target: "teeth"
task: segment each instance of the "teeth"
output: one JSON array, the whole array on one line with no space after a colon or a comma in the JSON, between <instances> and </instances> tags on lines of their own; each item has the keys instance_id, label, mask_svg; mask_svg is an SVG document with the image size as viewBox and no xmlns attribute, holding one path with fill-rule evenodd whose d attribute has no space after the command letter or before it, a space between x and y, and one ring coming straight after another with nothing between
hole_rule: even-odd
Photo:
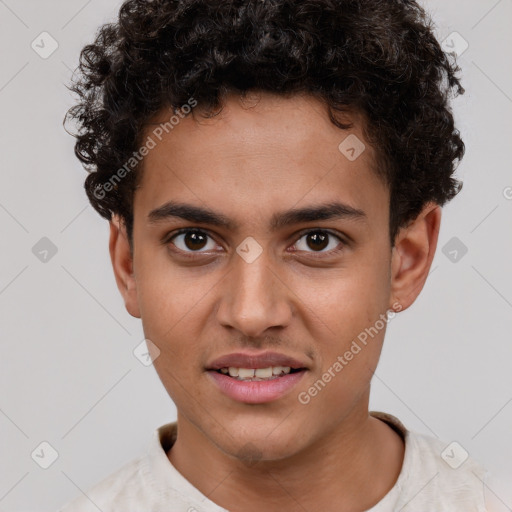
<instances>
[{"instance_id":1,"label":"teeth","mask_svg":"<svg viewBox=\"0 0 512 512\"><path fill-rule=\"evenodd\" d=\"M272 376L273 374L272 367L267 367L269 368L260 369L256 369L255 372L255 376L259 378L268 378Z\"/></svg>"},{"instance_id":2,"label":"teeth","mask_svg":"<svg viewBox=\"0 0 512 512\"><path fill-rule=\"evenodd\" d=\"M238 371L238 377L242 379L249 378L253 378L255 374L255 370L253 369L239 368Z\"/></svg>"},{"instance_id":3,"label":"teeth","mask_svg":"<svg viewBox=\"0 0 512 512\"><path fill-rule=\"evenodd\" d=\"M255 369L230 367L228 368L221 368L220 372L224 374L229 374L230 377L238 378L238 380L263 380L261 379L269 380L285 374L289 374L291 370L291 367L275 366L276 367L271 367Z\"/></svg>"}]
</instances>

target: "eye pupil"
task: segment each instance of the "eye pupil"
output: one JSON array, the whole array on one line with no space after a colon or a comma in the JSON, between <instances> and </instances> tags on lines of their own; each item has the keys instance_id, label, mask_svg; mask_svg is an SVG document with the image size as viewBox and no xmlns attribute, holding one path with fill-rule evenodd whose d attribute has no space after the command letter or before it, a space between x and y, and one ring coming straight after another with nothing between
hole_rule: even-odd
<instances>
[{"instance_id":1,"label":"eye pupil","mask_svg":"<svg viewBox=\"0 0 512 512\"><path fill-rule=\"evenodd\" d=\"M203 233L197 232L187 232L184 237L184 241L187 247L192 250L202 249L206 243L207 239Z\"/></svg>"},{"instance_id":2,"label":"eye pupil","mask_svg":"<svg viewBox=\"0 0 512 512\"><path fill-rule=\"evenodd\" d=\"M324 233L320 232L312 232L307 235L308 241L308 246L313 249L317 249L321 250L328 246L328 235ZM310 244L309 241L313 241L313 244Z\"/></svg>"}]
</instances>

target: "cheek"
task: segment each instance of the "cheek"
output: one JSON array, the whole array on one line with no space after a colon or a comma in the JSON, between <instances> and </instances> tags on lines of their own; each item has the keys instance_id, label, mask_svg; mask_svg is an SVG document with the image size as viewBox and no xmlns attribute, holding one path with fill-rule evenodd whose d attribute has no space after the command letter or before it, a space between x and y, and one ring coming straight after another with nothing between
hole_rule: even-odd
<instances>
[{"instance_id":1,"label":"cheek","mask_svg":"<svg viewBox=\"0 0 512 512\"><path fill-rule=\"evenodd\" d=\"M146 288L142 318L143 328L145 337L155 343L160 351L158 357L154 360L153 365L168 394L180 410L187 411L196 401L201 399L201 390L197 385L198 369L204 355L201 351L201 346L195 340L201 340L200 325L197 316L201 305L194 307L198 301L192 295L181 293L173 293L172 288L162 286L161 281L151 288ZM191 391L195 397L191 402Z\"/></svg>"},{"instance_id":2,"label":"cheek","mask_svg":"<svg viewBox=\"0 0 512 512\"><path fill-rule=\"evenodd\" d=\"M321 402L331 404L341 411L353 404L367 389L378 362L384 337L386 324L380 315L385 315L388 303L389 285L384 261L380 263L360 261L357 265L348 266L322 282L310 280L308 300L304 305L304 314L310 321L309 329L314 340L320 340L315 343L318 365L309 385L313 385L315 389L305 390L309 395L317 393L323 397L311 399L321 408ZM300 296L306 297L305 286Z\"/></svg>"},{"instance_id":3,"label":"cheek","mask_svg":"<svg viewBox=\"0 0 512 512\"><path fill-rule=\"evenodd\" d=\"M176 272L171 272L168 267L147 266L138 273L138 281L140 285L137 290L141 314L144 336L155 344L160 352L154 363L154 367L169 391L179 385L175 381L176 377L181 382L186 382L190 375L197 372L197 366L201 358L198 345L192 342L200 337L201 324L197 316L203 308L206 291L211 287L195 285L192 279L185 279Z\"/></svg>"},{"instance_id":4,"label":"cheek","mask_svg":"<svg viewBox=\"0 0 512 512\"><path fill-rule=\"evenodd\" d=\"M141 255L136 269L137 281L137 293L142 319L146 334L161 338L164 343L168 336L173 337L173 332L183 328L184 323L190 329L195 324L189 320L194 314L196 308L206 296L208 291L213 285L205 282L205 278L184 269L180 269L172 265L164 251L160 251L156 254Z\"/></svg>"},{"instance_id":5,"label":"cheek","mask_svg":"<svg viewBox=\"0 0 512 512\"><path fill-rule=\"evenodd\" d=\"M297 296L301 299L304 316L311 319L311 324L324 332L325 339L329 341L333 348L341 348L366 328L372 326L387 309L390 290L389 283L386 278L387 272L384 268L363 264L359 266L347 267L322 279L308 280L301 283L296 283Z\"/></svg>"}]
</instances>

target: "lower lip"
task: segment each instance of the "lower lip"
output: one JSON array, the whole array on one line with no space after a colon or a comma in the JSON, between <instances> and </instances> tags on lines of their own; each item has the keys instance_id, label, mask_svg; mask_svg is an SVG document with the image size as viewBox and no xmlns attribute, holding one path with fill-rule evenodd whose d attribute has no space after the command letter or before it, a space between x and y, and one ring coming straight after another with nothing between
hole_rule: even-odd
<instances>
[{"instance_id":1,"label":"lower lip","mask_svg":"<svg viewBox=\"0 0 512 512\"><path fill-rule=\"evenodd\" d=\"M209 371L207 372L222 392L230 398L236 401L251 404L257 404L269 402L279 399L286 394L302 379L307 370L301 370L301 371L289 374L273 379L265 381L241 381L216 371Z\"/></svg>"}]
</instances>

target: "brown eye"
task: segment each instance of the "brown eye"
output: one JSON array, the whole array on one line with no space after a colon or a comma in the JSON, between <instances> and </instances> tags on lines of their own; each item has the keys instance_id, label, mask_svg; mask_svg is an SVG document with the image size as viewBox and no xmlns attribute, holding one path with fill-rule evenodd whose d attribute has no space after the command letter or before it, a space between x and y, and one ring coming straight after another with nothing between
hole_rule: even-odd
<instances>
[{"instance_id":1,"label":"brown eye","mask_svg":"<svg viewBox=\"0 0 512 512\"><path fill-rule=\"evenodd\" d=\"M319 232L315 232L307 235L306 234L307 246L315 250L321 250L325 249L328 245L329 241L329 236L324 233Z\"/></svg>"},{"instance_id":2,"label":"brown eye","mask_svg":"<svg viewBox=\"0 0 512 512\"><path fill-rule=\"evenodd\" d=\"M321 230L317 230L313 231L310 231L306 233L299 239L295 245L296 249L300 251L313 252L328 252L337 248L342 240L337 236L327 231ZM330 250L323 250L327 248Z\"/></svg>"},{"instance_id":3,"label":"brown eye","mask_svg":"<svg viewBox=\"0 0 512 512\"><path fill-rule=\"evenodd\" d=\"M175 245L179 249L185 252L202 252L201 249L205 249L205 247L209 250L215 248L215 244L212 240L210 248L208 245L208 239L210 239L209 235L203 231L195 230L183 230L172 237L169 241Z\"/></svg>"}]
</instances>

